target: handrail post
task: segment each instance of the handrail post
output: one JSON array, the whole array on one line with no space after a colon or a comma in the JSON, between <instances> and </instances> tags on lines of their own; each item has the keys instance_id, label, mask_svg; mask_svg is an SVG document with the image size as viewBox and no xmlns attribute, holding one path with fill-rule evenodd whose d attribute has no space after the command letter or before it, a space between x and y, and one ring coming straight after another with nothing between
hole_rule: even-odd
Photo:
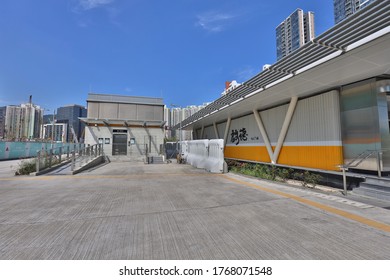
<instances>
[{"instance_id":1,"label":"handrail post","mask_svg":"<svg viewBox=\"0 0 390 280\"><path fill-rule=\"evenodd\" d=\"M378 152L377 153L377 167L378 177L380 178L382 177L381 170L382 156L382 152L380 151Z\"/></svg>"},{"instance_id":2,"label":"handrail post","mask_svg":"<svg viewBox=\"0 0 390 280\"><path fill-rule=\"evenodd\" d=\"M43 151L44 161L44 166L42 167L47 168L48 164L48 154L47 150L45 150Z\"/></svg>"},{"instance_id":3,"label":"handrail post","mask_svg":"<svg viewBox=\"0 0 390 280\"><path fill-rule=\"evenodd\" d=\"M41 151L39 151L41 150L37 151L36 167L36 172L39 172L40 168L40 161L41 155Z\"/></svg>"},{"instance_id":4,"label":"handrail post","mask_svg":"<svg viewBox=\"0 0 390 280\"><path fill-rule=\"evenodd\" d=\"M50 149L49 152L49 166L51 169L52 165L52 161L53 153L53 149Z\"/></svg>"},{"instance_id":5,"label":"handrail post","mask_svg":"<svg viewBox=\"0 0 390 280\"><path fill-rule=\"evenodd\" d=\"M59 163L61 163L62 157L63 147L61 147L63 146L59 147Z\"/></svg>"},{"instance_id":6,"label":"handrail post","mask_svg":"<svg viewBox=\"0 0 390 280\"><path fill-rule=\"evenodd\" d=\"M346 197L347 195L347 185L346 170L348 170L348 168L347 168L343 165L341 165L340 168L342 170L343 180L343 185L344 193L343 193Z\"/></svg>"},{"instance_id":7,"label":"handrail post","mask_svg":"<svg viewBox=\"0 0 390 280\"><path fill-rule=\"evenodd\" d=\"M84 149L79 149L79 156L78 154L79 161L79 165L81 168L83 161L83 159ZM80 144L81 145L80 143L78 148L81 148Z\"/></svg>"},{"instance_id":8,"label":"handrail post","mask_svg":"<svg viewBox=\"0 0 390 280\"><path fill-rule=\"evenodd\" d=\"M72 153L72 160L71 167L71 171L74 171L75 167L75 150L73 150Z\"/></svg>"}]
</instances>

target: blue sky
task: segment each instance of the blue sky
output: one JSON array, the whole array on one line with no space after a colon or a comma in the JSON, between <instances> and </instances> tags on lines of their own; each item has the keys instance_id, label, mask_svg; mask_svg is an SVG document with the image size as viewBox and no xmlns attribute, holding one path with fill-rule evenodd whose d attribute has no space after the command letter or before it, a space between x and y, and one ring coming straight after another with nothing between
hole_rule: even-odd
<instances>
[{"instance_id":1,"label":"blue sky","mask_svg":"<svg viewBox=\"0 0 390 280\"><path fill-rule=\"evenodd\" d=\"M243 82L261 71L263 65L276 63L276 50L275 27L297 8L315 12L316 36L334 25L332 0L275 0L271 1L259 0L57 0L2 0L0 7L0 106L27 102L29 95L33 95L33 102L49 110L69 104L85 105L88 92L141 96L162 97L168 106L173 103L181 106L196 105L217 99L223 90L225 81L232 80Z\"/></svg>"}]
</instances>

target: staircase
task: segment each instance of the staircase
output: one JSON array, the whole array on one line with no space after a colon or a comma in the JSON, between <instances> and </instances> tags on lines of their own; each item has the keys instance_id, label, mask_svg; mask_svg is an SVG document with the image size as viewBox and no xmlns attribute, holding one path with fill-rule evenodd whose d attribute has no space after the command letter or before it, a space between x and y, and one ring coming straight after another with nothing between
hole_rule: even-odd
<instances>
[{"instance_id":1,"label":"staircase","mask_svg":"<svg viewBox=\"0 0 390 280\"><path fill-rule=\"evenodd\" d=\"M366 176L365 181L360 183L358 187L353 189L352 193L355 194L363 196L369 197L386 201L390 201L390 177L381 177L381 178L373 176Z\"/></svg>"},{"instance_id":2,"label":"staircase","mask_svg":"<svg viewBox=\"0 0 390 280\"><path fill-rule=\"evenodd\" d=\"M377 168L378 176L365 175L365 181L361 182L358 187L355 187L352 192L355 194L368 197L386 201L390 201L390 177L382 177L382 156L383 152L388 152L390 149L381 149L379 150L367 150L363 152L351 161L345 165L339 166L343 172L344 193L347 193L346 176L345 172L350 168L354 168L357 167L364 161L375 155L377 162Z\"/></svg>"},{"instance_id":3,"label":"staircase","mask_svg":"<svg viewBox=\"0 0 390 280\"><path fill-rule=\"evenodd\" d=\"M145 163L150 164L163 164L164 162L164 160L162 156L153 155L149 155L148 157L147 155L147 162Z\"/></svg>"}]
</instances>

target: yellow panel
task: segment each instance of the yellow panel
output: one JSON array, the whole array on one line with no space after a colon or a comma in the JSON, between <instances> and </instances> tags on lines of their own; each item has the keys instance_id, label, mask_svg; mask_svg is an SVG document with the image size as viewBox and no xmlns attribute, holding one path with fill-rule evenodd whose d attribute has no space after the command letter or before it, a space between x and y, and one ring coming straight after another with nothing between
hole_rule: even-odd
<instances>
[{"instance_id":1,"label":"yellow panel","mask_svg":"<svg viewBox=\"0 0 390 280\"><path fill-rule=\"evenodd\" d=\"M277 164L282 164L296 166L328 170L341 170L336 166L343 164L343 155L341 146L284 146L281 150L278 160Z\"/></svg>"},{"instance_id":2,"label":"yellow panel","mask_svg":"<svg viewBox=\"0 0 390 280\"><path fill-rule=\"evenodd\" d=\"M277 163L285 165L327 170L340 170L337 166L343 164L342 146L284 146L281 150ZM271 162L265 146L225 146L225 157L246 160L264 162Z\"/></svg>"},{"instance_id":3,"label":"yellow panel","mask_svg":"<svg viewBox=\"0 0 390 280\"><path fill-rule=\"evenodd\" d=\"M270 159L267 150L265 146L226 146L225 149L225 157L246 160L255 161L266 162L270 162Z\"/></svg>"}]
</instances>

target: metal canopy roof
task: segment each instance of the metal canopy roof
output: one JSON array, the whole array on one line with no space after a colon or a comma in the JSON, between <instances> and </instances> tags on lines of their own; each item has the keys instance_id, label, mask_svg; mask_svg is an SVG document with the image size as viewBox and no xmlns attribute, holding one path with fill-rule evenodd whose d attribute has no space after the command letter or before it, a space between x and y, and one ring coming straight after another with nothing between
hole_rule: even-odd
<instances>
[{"instance_id":1,"label":"metal canopy roof","mask_svg":"<svg viewBox=\"0 0 390 280\"><path fill-rule=\"evenodd\" d=\"M234 89L183 121L181 123L182 128L190 128L194 125L200 125L206 118L210 121L221 121L234 114L244 114L250 112L254 102L252 98L248 101L249 97L256 96L255 103L258 108L262 102L264 106L287 101L289 96L299 96L309 95L319 91L342 85L343 82L352 82L347 79L341 80L340 75L329 73L324 71L332 71L333 67L339 67L339 72L347 77L354 75L361 79L369 78L373 75L389 74L388 60L389 52L383 52L383 46L374 50L381 55L374 56L370 53L364 53L364 45L374 46L373 41L382 37L381 44L388 48L390 28L390 0L374 1L364 9L354 14L271 66ZM365 73L356 68L356 74L350 73L343 68L347 63L353 68L358 67L353 59L360 61L359 67L363 67ZM378 66L380 73L369 68L371 65ZM276 85L280 88L282 84L285 86L279 90L274 90ZM181 124L176 124L172 129L178 129ZM370 62L368 56L373 56ZM380 60L387 57L384 62ZM356 49L362 53L359 55ZM335 65L333 61L340 63Z\"/></svg>"},{"instance_id":2,"label":"metal canopy roof","mask_svg":"<svg viewBox=\"0 0 390 280\"><path fill-rule=\"evenodd\" d=\"M132 104L153 105L159 105L164 106L163 99L161 98L150 97L132 96L115 95L109 94L105 94L89 93L88 95L87 102L100 102L121 103Z\"/></svg>"},{"instance_id":3,"label":"metal canopy roof","mask_svg":"<svg viewBox=\"0 0 390 280\"><path fill-rule=\"evenodd\" d=\"M143 127L150 126L157 126L162 127L164 126L166 122L164 121L153 121L139 120L119 119L108 119L88 118L79 118L81 121L87 124L97 124L109 126L112 125L121 125L126 127L133 126L145 126Z\"/></svg>"}]
</instances>

